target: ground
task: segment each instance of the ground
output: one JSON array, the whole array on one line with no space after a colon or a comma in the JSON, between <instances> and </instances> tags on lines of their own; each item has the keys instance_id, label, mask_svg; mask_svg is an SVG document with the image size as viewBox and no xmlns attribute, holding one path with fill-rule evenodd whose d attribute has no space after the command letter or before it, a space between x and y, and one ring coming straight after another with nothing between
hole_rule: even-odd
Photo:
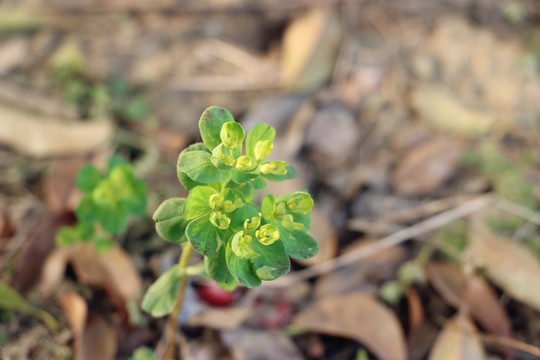
<instances>
[{"instance_id":1,"label":"ground","mask_svg":"<svg viewBox=\"0 0 540 360\"><path fill-rule=\"evenodd\" d=\"M532 359L540 356L540 285L540 216L537 212L540 198L540 80L540 5L536 0L382 1L353 0L281 1L252 0L158 1L50 1L26 0L0 2L0 355L6 359L129 359L138 347L157 348L167 319L154 319L140 309L140 298L151 283L177 261L181 247L160 240L150 215L165 198L187 196L176 176L176 161L181 149L200 139L197 122L204 109L212 105L226 107L248 130L261 120L276 128L278 134L272 157L290 162L299 172L298 179L274 184L267 190L276 193L308 189L315 199L310 231L321 249L314 259L294 263L290 274L254 290L238 289L228 306L200 291L208 282L195 276L190 283L180 320L179 352L182 359ZM114 152L132 162L136 175L147 183L147 216L132 220L111 251L100 253L86 243L64 248L54 244L59 227L75 223L74 211L82 196L74 185L78 169L90 162L101 168Z\"/></svg>"}]
</instances>

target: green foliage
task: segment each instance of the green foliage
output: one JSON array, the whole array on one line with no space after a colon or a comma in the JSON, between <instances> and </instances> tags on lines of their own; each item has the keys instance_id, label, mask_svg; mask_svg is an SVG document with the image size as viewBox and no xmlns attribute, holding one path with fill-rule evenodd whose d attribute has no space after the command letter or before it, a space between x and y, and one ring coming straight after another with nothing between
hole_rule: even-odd
<instances>
[{"instance_id":1,"label":"green foliage","mask_svg":"<svg viewBox=\"0 0 540 360\"><path fill-rule=\"evenodd\" d=\"M154 354L153 350L147 347L141 347L137 349L136 349L132 357L129 358L129 360L158 360L156 356Z\"/></svg>"},{"instance_id":2,"label":"green foliage","mask_svg":"<svg viewBox=\"0 0 540 360\"><path fill-rule=\"evenodd\" d=\"M58 325L54 317L48 313L35 307L14 289L8 285L0 281L0 309L11 311L16 311L21 312L35 316L41 319L52 331L56 331L58 329Z\"/></svg>"},{"instance_id":3,"label":"green foliage","mask_svg":"<svg viewBox=\"0 0 540 360\"><path fill-rule=\"evenodd\" d=\"M169 314L173 310L178 290L179 281L184 274L182 270L178 266L174 266L166 272L161 275L149 288L143 299L142 308L153 316L158 317Z\"/></svg>"},{"instance_id":4,"label":"green foliage","mask_svg":"<svg viewBox=\"0 0 540 360\"><path fill-rule=\"evenodd\" d=\"M204 255L206 275L217 282L220 287L231 290L239 284L252 288L259 286L261 282L273 280L287 273L290 268L290 259L308 259L318 252L317 242L309 235L310 217L309 213L314 204L310 195L303 190L279 196L267 195L260 206L253 202L255 190L266 188L266 181L280 181L296 177L296 171L284 162L266 160L273 149L275 129L261 122L246 134L242 126L236 122L228 110L217 107L209 107L202 115L199 122L202 142L189 146L179 156L177 167L178 178L189 192L187 198L168 199L156 210L154 217L157 232L167 241L184 244L188 241L194 250ZM143 308L153 314L164 314L170 308L178 279L167 272L152 285L143 302ZM168 305L159 307L153 303L159 297Z\"/></svg>"},{"instance_id":5,"label":"green foliage","mask_svg":"<svg viewBox=\"0 0 540 360\"><path fill-rule=\"evenodd\" d=\"M114 156L109 159L106 173L102 174L98 169L91 165L86 165L79 171L76 181L77 186L84 194L76 210L77 221L76 225L69 227L63 227L58 231L56 239L59 245L68 245L80 241L93 242L99 250L106 250L114 244L112 236L125 231L128 220L131 216L144 216L146 212L146 185L144 181L136 179L131 165L124 159L118 156Z\"/></svg>"}]
</instances>

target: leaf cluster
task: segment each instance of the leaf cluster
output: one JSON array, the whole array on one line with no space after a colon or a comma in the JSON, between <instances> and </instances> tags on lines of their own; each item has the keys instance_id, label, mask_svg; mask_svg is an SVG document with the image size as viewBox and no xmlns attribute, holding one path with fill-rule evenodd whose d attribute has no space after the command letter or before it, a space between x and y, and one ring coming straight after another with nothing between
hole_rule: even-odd
<instances>
[{"instance_id":1,"label":"leaf cluster","mask_svg":"<svg viewBox=\"0 0 540 360\"><path fill-rule=\"evenodd\" d=\"M317 242L309 235L310 221L309 213L313 206L313 200L307 192L299 191L278 196L266 195L260 205L253 202L255 191L267 187L266 181L280 181L296 177L296 171L284 162L267 159L273 149L275 129L264 123L259 123L246 134L242 126L235 121L228 110L218 107L210 107L204 111L199 121L202 142L191 145L179 155L177 167L178 179L189 192L188 198L173 198L165 200L154 213L157 233L165 240L183 245L189 242L194 249L204 256L206 275L217 282L223 289L233 289L239 284L252 288L261 285L261 281L273 280L287 273L290 268L290 259L308 259L318 252ZM164 278L176 280L183 275L176 269L171 269L151 286L143 303L143 308L152 313L157 294L174 294L175 283ZM165 315L167 309L157 312Z\"/></svg>"},{"instance_id":2,"label":"leaf cluster","mask_svg":"<svg viewBox=\"0 0 540 360\"><path fill-rule=\"evenodd\" d=\"M136 179L133 168L125 159L119 156L114 156L109 159L105 175L92 165L86 165L79 171L76 181L77 186L84 194L76 210L77 223L73 226L62 227L58 232L56 239L59 245L68 245L78 241L93 242L99 250L105 250L114 244L112 236L123 232L126 228L128 220L131 216L144 216L146 212L146 183L142 180Z\"/></svg>"}]
</instances>

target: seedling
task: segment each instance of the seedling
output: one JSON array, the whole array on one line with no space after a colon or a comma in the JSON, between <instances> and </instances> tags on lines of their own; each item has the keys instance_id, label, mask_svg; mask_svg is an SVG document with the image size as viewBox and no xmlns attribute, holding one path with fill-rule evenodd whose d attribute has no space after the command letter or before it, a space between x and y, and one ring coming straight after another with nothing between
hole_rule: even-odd
<instances>
[{"instance_id":1,"label":"seedling","mask_svg":"<svg viewBox=\"0 0 540 360\"><path fill-rule=\"evenodd\" d=\"M297 176L296 170L284 162L267 159L274 147L275 129L264 123L259 123L246 135L242 126L235 121L228 110L218 107L210 107L204 111L199 122L202 142L193 144L182 151L178 159L177 172L179 180L189 192L188 198L173 198L165 200L158 208L153 215L158 233L164 240L182 245L183 250L178 264L160 276L148 290L142 302L143 309L156 317L170 314L166 356L170 354L178 315L181 308L188 275L200 273L215 281L221 288L229 290L241 285L251 288L260 286L263 281L271 281L287 273L290 269L290 258L302 260L313 257L318 251L317 242L309 235L310 219L309 213L315 203L305 190L276 196L269 194L264 197L260 206L254 202L255 191L267 187L266 181L283 181ZM187 266L192 248L204 256L204 265Z\"/></svg>"},{"instance_id":2,"label":"seedling","mask_svg":"<svg viewBox=\"0 0 540 360\"><path fill-rule=\"evenodd\" d=\"M68 245L80 241L93 242L98 250L103 251L111 247L114 243L114 235L122 233L127 227L128 219L132 216L144 216L146 212L146 185L144 181L135 178L133 167L123 158L119 156L112 156L108 162L106 173L102 174L97 168L91 165L84 166L78 173L76 181L77 186L84 194L76 210L77 223L73 226L61 227L57 234L56 240L59 245Z\"/></svg>"}]
</instances>

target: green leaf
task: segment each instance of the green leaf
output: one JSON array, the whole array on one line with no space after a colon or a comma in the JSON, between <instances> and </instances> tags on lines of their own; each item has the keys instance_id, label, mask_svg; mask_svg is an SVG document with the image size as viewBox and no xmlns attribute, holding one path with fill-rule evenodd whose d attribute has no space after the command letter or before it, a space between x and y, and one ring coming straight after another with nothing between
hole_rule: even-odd
<instances>
[{"instance_id":1,"label":"green leaf","mask_svg":"<svg viewBox=\"0 0 540 360\"><path fill-rule=\"evenodd\" d=\"M99 217L100 209L96 205L92 199L92 197L90 194L84 196L81 200L79 204L76 209L76 215L79 221L87 223L92 223L97 221Z\"/></svg>"},{"instance_id":2,"label":"green leaf","mask_svg":"<svg viewBox=\"0 0 540 360\"><path fill-rule=\"evenodd\" d=\"M278 228L280 232L280 239L284 247L286 252L291 258L299 260L303 260L308 259L312 257L317 254L318 250L318 245L314 238L309 235L303 231L298 230L290 232L285 229L279 224L274 223Z\"/></svg>"},{"instance_id":3,"label":"green leaf","mask_svg":"<svg viewBox=\"0 0 540 360\"><path fill-rule=\"evenodd\" d=\"M0 281L0 309L11 311L16 311L21 312L35 316L39 318L48 326L50 330L54 332L58 330L58 325L54 317L48 313L35 307L14 289L6 283Z\"/></svg>"},{"instance_id":4,"label":"green leaf","mask_svg":"<svg viewBox=\"0 0 540 360\"><path fill-rule=\"evenodd\" d=\"M219 245L218 242L217 228L212 225L209 220L210 214L206 214L190 222L186 229L186 235L195 250L201 254L211 258L215 256Z\"/></svg>"},{"instance_id":5,"label":"green leaf","mask_svg":"<svg viewBox=\"0 0 540 360\"><path fill-rule=\"evenodd\" d=\"M313 200L307 191L298 191L295 192L284 194L280 196L275 200L278 202L283 202L287 203L287 207L292 213L296 213L307 214L313 208L314 204Z\"/></svg>"},{"instance_id":6,"label":"green leaf","mask_svg":"<svg viewBox=\"0 0 540 360\"><path fill-rule=\"evenodd\" d=\"M238 184L231 182L230 182L228 186L232 188L234 188L241 192L244 198L246 203L250 202L252 201L254 197L255 191L253 187L250 183Z\"/></svg>"},{"instance_id":7,"label":"green leaf","mask_svg":"<svg viewBox=\"0 0 540 360\"><path fill-rule=\"evenodd\" d=\"M107 175L109 175L113 169L114 169L119 166L124 165L129 165L129 163L126 159L121 156L118 155L114 155L109 158L107 165Z\"/></svg>"},{"instance_id":8,"label":"green leaf","mask_svg":"<svg viewBox=\"0 0 540 360\"><path fill-rule=\"evenodd\" d=\"M273 215L276 199L275 201L275 196L271 194L267 194L263 199L262 203L261 204L261 212L263 216L267 221L271 222L274 220Z\"/></svg>"},{"instance_id":9,"label":"green leaf","mask_svg":"<svg viewBox=\"0 0 540 360\"><path fill-rule=\"evenodd\" d=\"M119 211L116 209L99 209L99 214L98 222L102 225L103 229L113 234L118 234L124 231L127 225L128 216L125 212Z\"/></svg>"},{"instance_id":10,"label":"green leaf","mask_svg":"<svg viewBox=\"0 0 540 360\"><path fill-rule=\"evenodd\" d=\"M84 192L87 193L91 192L103 178L102 174L100 172L97 168L92 165L86 165L80 170L77 176L76 181L77 187Z\"/></svg>"},{"instance_id":11,"label":"green leaf","mask_svg":"<svg viewBox=\"0 0 540 360\"><path fill-rule=\"evenodd\" d=\"M227 266L232 276L241 284L247 287L252 288L260 286L261 282L256 273L253 265L250 261L246 259L242 259L236 256L232 250L230 242L228 242L225 250Z\"/></svg>"},{"instance_id":12,"label":"green leaf","mask_svg":"<svg viewBox=\"0 0 540 360\"><path fill-rule=\"evenodd\" d=\"M289 179L294 179L298 177L298 174L294 167L293 167L289 165L286 166L287 172L285 175L265 174L260 175L264 178L264 179L277 182L282 181Z\"/></svg>"},{"instance_id":13,"label":"green leaf","mask_svg":"<svg viewBox=\"0 0 540 360\"><path fill-rule=\"evenodd\" d=\"M266 246L262 244L254 238L251 244L251 248L259 254L249 260L254 264L257 276L262 280L273 280L287 273L290 269L290 261L285 251L283 244L279 240L270 245Z\"/></svg>"},{"instance_id":14,"label":"green leaf","mask_svg":"<svg viewBox=\"0 0 540 360\"><path fill-rule=\"evenodd\" d=\"M222 182L228 182L231 176L230 172L226 170L216 168L211 161L211 154L204 151L190 151L188 152L182 152L178 159L178 165L177 167L178 171L186 173L193 181L208 184L206 183Z\"/></svg>"},{"instance_id":15,"label":"green leaf","mask_svg":"<svg viewBox=\"0 0 540 360\"><path fill-rule=\"evenodd\" d=\"M212 209L209 204L209 200L212 195L218 193L218 191L211 187L207 186L198 186L190 191L189 195L185 202L184 209L184 216L186 220L191 220L196 218L202 215L209 213Z\"/></svg>"},{"instance_id":16,"label":"green leaf","mask_svg":"<svg viewBox=\"0 0 540 360\"><path fill-rule=\"evenodd\" d=\"M213 106L206 109L201 116L199 123L199 129L204 143L211 151L222 142L220 135L221 129L224 123L234 121L232 114L227 109L215 106Z\"/></svg>"},{"instance_id":17,"label":"green leaf","mask_svg":"<svg viewBox=\"0 0 540 360\"><path fill-rule=\"evenodd\" d=\"M230 169L231 175L231 180L239 184L246 183L258 177L259 175L258 173L252 172L244 172L240 171L235 168Z\"/></svg>"},{"instance_id":18,"label":"green leaf","mask_svg":"<svg viewBox=\"0 0 540 360\"><path fill-rule=\"evenodd\" d=\"M177 295L179 282L183 275L182 270L177 266L173 266L173 267L161 275L148 289L143 298L141 306L143 310L151 314L152 316L157 317L168 315L173 310Z\"/></svg>"},{"instance_id":19,"label":"green leaf","mask_svg":"<svg viewBox=\"0 0 540 360\"><path fill-rule=\"evenodd\" d=\"M213 258L205 257L204 260L205 264L207 273L211 279L215 280L221 288L228 290L234 289L236 287L237 283L236 279L232 276L228 269L226 261L225 250L225 246L220 246L216 256L212 257Z\"/></svg>"},{"instance_id":20,"label":"green leaf","mask_svg":"<svg viewBox=\"0 0 540 360\"><path fill-rule=\"evenodd\" d=\"M133 180L130 184L125 186L126 190L132 193L128 195L119 199L118 204L121 207L126 211L126 213L138 216L142 216L146 215L147 198L146 195L146 183L141 180Z\"/></svg>"},{"instance_id":21,"label":"green leaf","mask_svg":"<svg viewBox=\"0 0 540 360\"><path fill-rule=\"evenodd\" d=\"M255 154L254 150L257 142L265 140L273 141L275 137L275 129L265 123L259 123L253 127L249 132L246 138L246 155L247 155L255 159Z\"/></svg>"},{"instance_id":22,"label":"green leaf","mask_svg":"<svg viewBox=\"0 0 540 360\"><path fill-rule=\"evenodd\" d=\"M183 210L184 212L184 204L187 199L181 198L171 198L164 201L153 214L153 221L154 219L157 233L165 240L174 243L182 244L186 242L185 230L189 222L184 217Z\"/></svg>"},{"instance_id":23,"label":"green leaf","mask_svg":"<svg viewBox=\"0 0 540 360\"><path fill-rule=\"evenodd\" d=\"M260 175L250 182L255 190L259 190L264 189L267 187L267 183Z\"/></svg>"},{"instance_id":24,"label":"green leaf","mask_svg":"<svg viewBox=\"0 0 540 360\"><path fill-rule=\"evenodd\" d=\"M259 213L256 207L252 204L247 204L236 210L233 214L232 213L230 227L233 232L237 232L242 230L243 228L244 221L253 217L258 217Z\"/></svg>"},{"instance_id":25,"label":"green leaf","mask_svg":"<svg viewBox=\"0 0 540 360\"><path fill-rule=\"evenodd\" d=\"M156 358L152 349L148 347L139 347L134 351L133 356L130 357L129 360L158 360L158 359L157 356Z\"/></svg>"}]
</instances>

